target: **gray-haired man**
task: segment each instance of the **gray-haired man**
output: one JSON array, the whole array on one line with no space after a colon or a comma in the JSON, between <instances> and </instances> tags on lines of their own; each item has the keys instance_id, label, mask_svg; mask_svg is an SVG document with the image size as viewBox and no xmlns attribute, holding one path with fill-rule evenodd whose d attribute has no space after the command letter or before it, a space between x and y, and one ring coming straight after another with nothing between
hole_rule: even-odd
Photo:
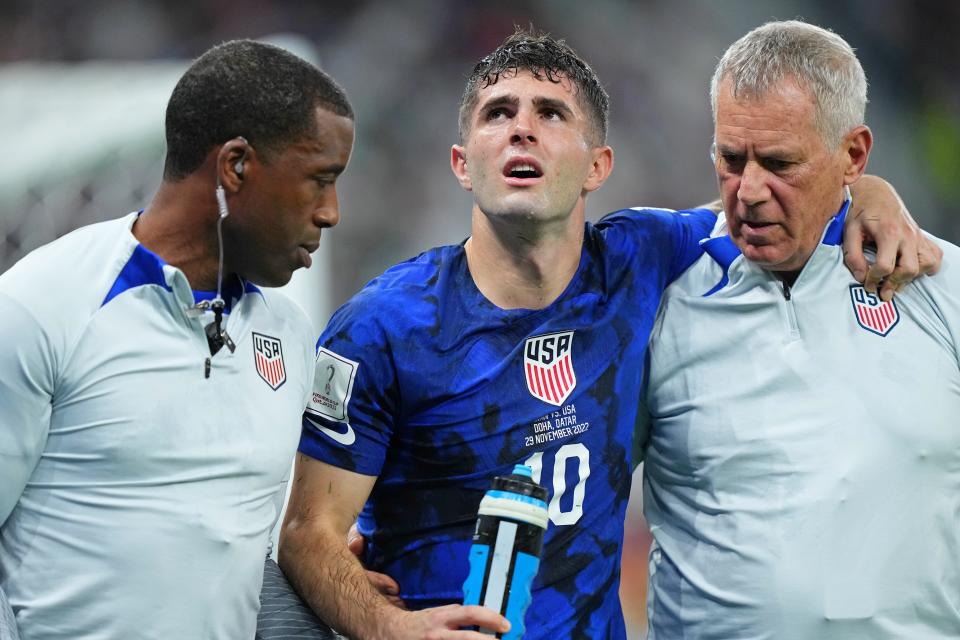
<instances>
[{"instance_id":1,"label":"gray-haired man","mask_svg":"<svg viewBox=\"0 0 960 640\"><path fill-rule=\"evenodd\" d=\"M725 214L704 246L706 254L668 288L651 341L647 400L652 418L646 450L645 511L653 533L649 610L651 638L818 640L845 639L883 640L957 637L960 626L960 430L955 421L960 412L960 248L937 240L945 255L939 274L911 283L892 301L868 293L845 269L839 233L849 204L848 187L863 174L873 139L864 121L867 82L852 49L840 37L817 27L794 21L762 25L731 46L718 65L712 85L717 171Z\"/></svg>"}]
</instances>

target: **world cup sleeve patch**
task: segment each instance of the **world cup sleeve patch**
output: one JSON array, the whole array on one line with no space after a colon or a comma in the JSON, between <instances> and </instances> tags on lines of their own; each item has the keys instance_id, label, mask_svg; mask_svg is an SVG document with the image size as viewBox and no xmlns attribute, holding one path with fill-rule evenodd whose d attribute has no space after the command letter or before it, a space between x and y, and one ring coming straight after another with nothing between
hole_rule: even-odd
<instances>
[{"instance_id":1,"label":"world cup sleeve patch","mask_svg":"<svg viewBox=\"0 0 960 640\"><path fill-rule=\"evenodd\" d=\"M315 378L313 392L306 411L340 422L348 422L348 407L356 374L358 367L358 363L321 347L318 351L316 361Z\"/></svg>"},{"instance_id":2,"label":"world cup sleeve patch","mask_svg":"<svg viewBox=\"0 0 960 640\"><path fill-rule=\"evenodd\" d=\"M855 318L860 327L867 331L883 337L887 336L898 323L900 319L899 311L894 300L882 301L878 295L867 292L861 284L850 285L850 293Z\"/></svg>"}]
</instances>

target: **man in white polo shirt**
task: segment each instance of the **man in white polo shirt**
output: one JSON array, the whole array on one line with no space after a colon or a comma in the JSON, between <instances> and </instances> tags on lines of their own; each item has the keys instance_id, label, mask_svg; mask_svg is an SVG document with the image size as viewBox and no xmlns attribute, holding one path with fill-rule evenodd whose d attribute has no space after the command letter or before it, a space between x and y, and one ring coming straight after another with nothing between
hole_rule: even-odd
<instances>
[{"instance_id":1,"label":"man in white polo shirt","mask_svg":"<svg viewBox=\"0 0 960 640\"><path fill-rule=\"evenodd\" d=\"M865 291L844 267L840 236L851 184L864 172L873 137L864 123L867 81L849 45L834 33L794 21L763 25L732 45L720 61L712 82L717 172L725 214L704 246L706 254L667 289L651 342L647 402L652 418L645 451L645 511L655 539L650 561L649 636L656 639L885 640L955 638L960 634L960 377L960 249L938 240L945 254L939 274L914 281L890 302Z\"/></svg>"},{"instance_id":2,"label":"man in white polo shirt","mask_svg":"<svg viewBox=\"0 0 960 640\"><path fill-rule=\"evenodd\" d=\"M30 254L0 277L0 480L0 588L7 593L24 640L69 638L231 640L253 638L269 530L276 521L312 382L314 333L307 316L284 296L258 288L286 284L294 270L307 265L324 229L340 219L334 182L347 163L353 143L353 112L342 90L324 72L279 48L240 40L213 48L197 60L177 83L167 109L167 155L163 184L144 212L82 228Z\"/></svg>"}]
</instances>

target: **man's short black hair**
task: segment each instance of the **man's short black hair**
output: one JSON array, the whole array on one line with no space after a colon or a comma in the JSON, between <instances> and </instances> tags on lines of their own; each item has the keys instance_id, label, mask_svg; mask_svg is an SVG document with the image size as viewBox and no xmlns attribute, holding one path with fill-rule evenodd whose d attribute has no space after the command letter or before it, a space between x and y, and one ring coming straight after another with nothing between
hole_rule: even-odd
<instances>
[{"instance_id":1,"label":"man's short black hair","mask_svg":"<svg viewBox=\"0 0 960 640\"><path fill-rule=\"evenodd\" d=\"M209 50L196 60L178 81L167 106L166 115L167 153L163 179L179 180L194 172L201 166L210 150L241 135L267 159L290 144L314 133L316 107L322 107L338 115L354 119L354 112L344 92L332 78L315 66L278 47L249 40L239 40L224 43Z\"/></svg>"},{"instance_id":2,"label":"man's short black hair","mask_svg":"<svg viewBox=\"0 0 960 640\"><path fill-rule=\"evenodd\" d=\"M465 141L470 129L472 113L477 104L479 91L496 83L503 74L529 71L536 79L559 83L564 78L570 79L576 89L576 93L592 122L596 145L602 145L606 141L609 106L609 97L592 68L563 40L554 38L548 34L536 34L532 27L529 31L519 27L499 47L478 62L467 80L459 110L459 131L461 143Z\"/></svg>"}]
</instances>

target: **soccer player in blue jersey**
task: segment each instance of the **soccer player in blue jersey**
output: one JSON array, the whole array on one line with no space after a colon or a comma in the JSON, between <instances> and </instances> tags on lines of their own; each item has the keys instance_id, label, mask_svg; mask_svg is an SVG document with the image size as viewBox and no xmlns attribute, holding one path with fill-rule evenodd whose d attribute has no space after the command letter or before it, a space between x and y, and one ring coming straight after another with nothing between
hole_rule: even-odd
<instances>
[{"instance_id":1,"label":"soccer player in blue jersey","mask_svg":"<svg viewBox=\"0 0 960 640\"><path fill-rule=\"evenodd\" d=\"M0 481L0 588L7 594L24 640L76 638L236 640L253 637L269 532L276 521L314 371L312 325L302 310L283 296L264 288L286 284L294 270L308 265L322 232L340 219L335 181L349 160L354 136L353 111L343 91L324 72L278 47L237 40L211 49L190 66L173 91L166 113L167 153L163 183L146 210L78 230L29 254L0 277Z\"/></svg>"},{"instance_id":2,"label":"soccer player in blue jersey","mask_svg":"<svg viewBox=\"0 0 960 640\"><path fill-rule=\"evenodd\" d=\"M432 249L376 278L335 314L320 339L314 393L305 415L293 493L281 539L280 563L299 593L326 620L352 638L482 638L459 627L477 623L475 608L459 606L478 502L493 478L524 462L550 491L548 531L525 625L525 638L624 638L625 632L618 594L621 550L646 345L663 289L700 255L699 242L717 221L712 211L621 210L593 225L584 221L586 195L601 187L613 168L613 151L606 143L608 99L595 74L568 46L550 37L516 33L476 66L467 83L460 110L460 144L452 147L451 167L459 183L474 195L471 236L465 243ZM369 538L367 566L396 578L409 612L392 606L368 584L360 564L344 549L345 532L359 515L360 531ZM493 615L484 626L503 633L507 622Z\"/></svg>"}]
</instances>

